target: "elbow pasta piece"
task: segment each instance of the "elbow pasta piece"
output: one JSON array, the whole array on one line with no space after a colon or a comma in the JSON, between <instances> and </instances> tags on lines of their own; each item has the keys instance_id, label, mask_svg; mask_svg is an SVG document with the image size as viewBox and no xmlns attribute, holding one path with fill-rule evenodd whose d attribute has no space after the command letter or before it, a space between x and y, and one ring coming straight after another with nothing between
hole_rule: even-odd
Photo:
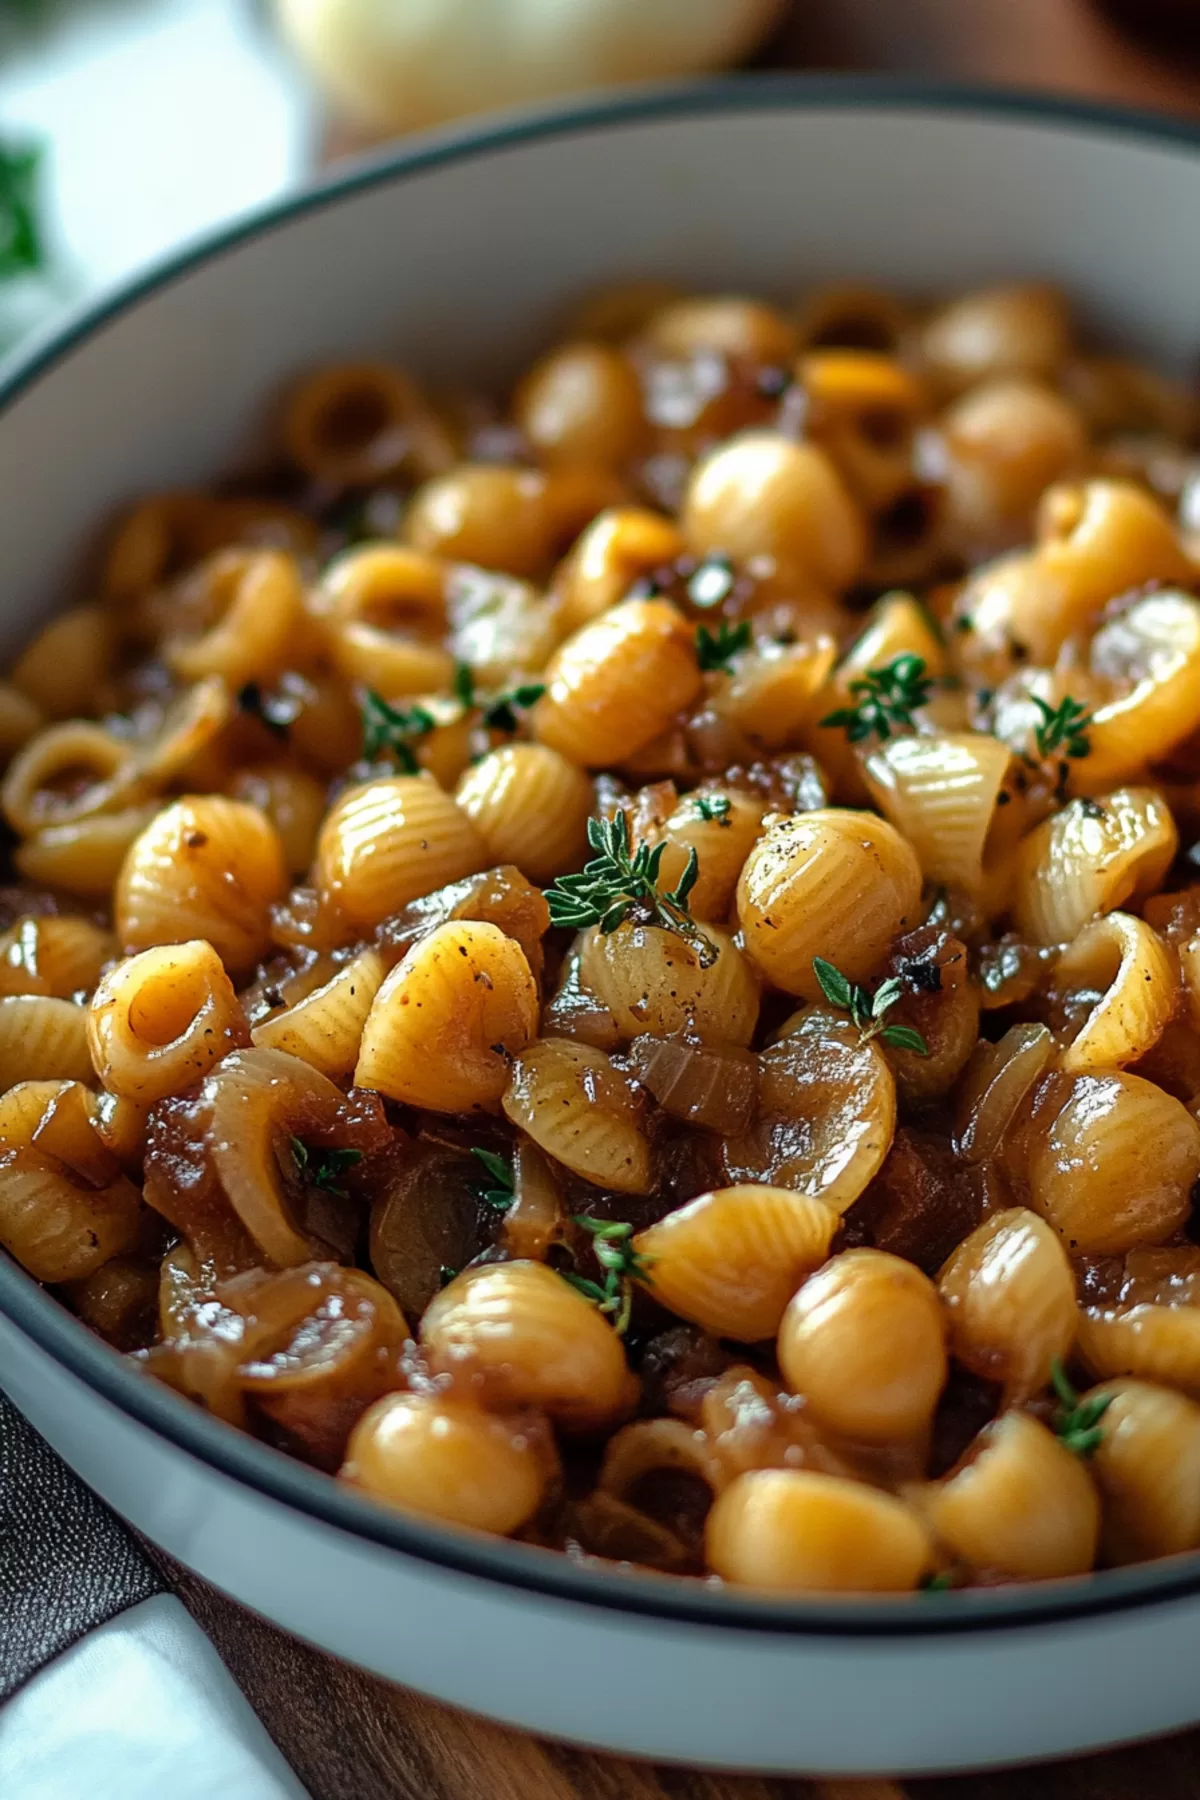
<instances>
[{"instance_id":1,"label":"elbow pasta piece","mask_svg":"<svg viewBox=\"0 0 1200 1800\"><path fill-rule=\"evenodd\" d=\"M557 624L562 635L568 636L598 618L627 597L634 585L657 569L672 565L685 549L684 537L675 523L652 511L624 506L603 511L586 528L555 574L553 589L557 604Z\"/></svg>"},{"instance_id":2,"label":"elbow pasta piece","mask_svg":"<svg viewBox=\"0 0 1200 1800\"><path fill-rule=\"evenodd\" d=\"M160 813L157 805L148 805L128 808L38 830L18 847L14 859L19 873L26 881L90 900L109 897L132 845Z\"/></svg>"},{"instance_id":3,"label":"elbow pasta piece","mask_svg":"<svg viewBox=\"0 0 1200 1800\"><path fill-rule=\"evenodd\" d=\"M1200 1548L1200 1407L1182 1395L1148 1383L1118 1379L1086 1393L1084 1401L1107 1400L1100 1442L1089 1463L1102 1500L1101 1560L1110 1565L1120 1565Z\"/></svg>"},{"instance_id":4,"label":"elbow pasta piece","mask_svg":"<svg viewBox=\"0 0 1200 1800\"><path fill-rule=\"evenodd\" d=\"M91 1081L93 1073L87 1040L87 1009L69 999L23 994L0 997L0 1091L22 1081L66 1080Z\"/></svg>"},{"instance_id":5,"label":"elbow pasta piece","mask_svg":"<svg viewBox=\"0 0 1200 1800\"><path fill-rule=\"evenodd\" d=\"M1158 1040L1174 1012L1177 994L1175 970L1164 943L1145 921L1117 911L1093 922L1062 954L1055 965L1054 980L1060 991L1089 990L1101 994L1078 1034L1059 1055L1058 1066L1072 1075L1122 1067L1146 1054Z\"/></svg>"},{"instance_id":6,"label":"elbow pasta piece","mask_svg":"<svg viewBox=\"0 0 1200 1800\"><path fill-rule=\"evenodd\" d=\"M77 1181L52 1157L33 1149L16 1148L0 1154L0 1244L38 1281L58 1283L86 1278L110 1259L133 1251L138 1243L141 1211L137 1189L122 1175L107 1187L96 1188Z\"/></svg>"},{"instance_id":7,"label":"elbow pasta piece","mask_svg":"<svg viewBox=\"0 0 1200 1800\"><path fill-rule=\"evenodd\" d=\"M486 868L487 849L468 816L429 775L391 777L349 789L327 815L318 839L313 875L322 901L361 929L370 929L423 895Z\"/></svg>"},{"instance_id":8,"label":"elbow pasta piece","mask_svg":"<svg viewBox=\"0 0 1200 1800\"><path fill-rule=\"evenodd\" d=\"M333 1080L349 1079L355 1070L366 1020L385 976L385 964L379 952L370 948L339 968L327 981L254 1027L251 1034L254 1045L294 1055Z\"/></svg>"},{"instance_id":9,"label":"elbow pasta piece","mask_svg":"<svg viewBox=\"0 0 1200 1800\"><path fill-rule=\"evenodd\" d=\"M22 915L0 938L0 995L46 995L65 1000L95 988L104 966L119 954L114 935L87 918L65 914Z\"/></svg>"},{"instance_id":10,"label":"elbow pasta piece","mask_svg":"<svg viewBox=\"0 0 1200 1800\"><path fill-rule=\"evenodd\" d=\"M158 814L128 850L118 878L114 902L115 924L123 948L128 952L206 938L233 974L247 972L264 953L270 940L269 906L284 895L288 877L279 834L258 808L214 795L182 798Z\"/></svg>"},{"instance_id":11,"label":"elbow pasta piece","mask_svg":"<svg viewBox=\"0 0 1200 1800\"><path fill-rule=\"evenodd\" d=\"M530 1406L542 1410L566 1430L590 1431L613 1426L635 1403L638 1386L627 1365L621 1341L598 1309L545 1264L526 1260L475 1267L460 1274L432 1301L421 1320L420 1341L435 1372L454 1378L455 1389L470 1393L490 1409Z\"/></svg>"},{"instance_id":12,"label":"elbow pasta piece","mask_svg":"<svg viewBox=\"0 0 1200 1800\"><path fill-rule=\"evenodd\" d=\"M1047 1427L1028 1414L1011 1410L983 1431L962 1460L943 1481L924 1490L924 1512L935 1534L953 1556L974 1569L991 1569L1016 1578L1045 1579L1086 1573L1094 1565L1100 1530L1100 1500L1083 1460L1064 1447Z\"/></svg>"},{"instance_id":13,"label":"elbow pasta piece","mask_svg":"<svg viewBox=\"0 0 1200 1800\"><path fill-rule=\"evenodd\" d=\"M288 455L309 477L338 486L367 484L393 474L410 462L424 475L453 462L453 449L443 428L429 411L414 384L400 371L380 363L358 363L330 367L306 379L293 394L283 420L283 442Z\"/></svg>"},{"instance_id":14,"label":"elbow pasta piece","mask_svg":"<svg viewBox=\"0 0 1200 1800\"><path fill-rule=\"evenodd\" d=\"M634 1249L648 1260L648 1278L653 1296L672 1311L716 1335L751 1343L771 1338L798 1283L825 1259L838 1227L838 1214L821 1202L792 1191L760 1183L726 1188L699 1196L635 1236Z\"/></svg>"},{"instance_id":15,"label":"elbow pasta piece","mask_svg":"<svg viewBox=\"0 0 1200 1800\"><path fill-rule=\"evenodd\" d=\"M876 1041L861 1042L857 1029L831 1014L813 1010L795 1015L784 1027L780 1038L759 1055L759 1118L746 1134L727 1139L722 1156L730 1183L770 1182L819 1199L839 1214L845 1213L879 1171L891 1145L896 1123L896 1090L894 1078Z\"/></svg>"},{"instance_id":16,"label":"elbow pasta piece","mask_svg":"<svg viewBox=\"0 0 1200 1800\"><path fill-rule=\"evenodd\" d=\"M802 1395L819 1424L840 1435L867 1442L884 1443L916 1439L928 1429L947 1376L946 1323L936 1287L917 1267L900 1257L874 1249L851 1249L834 1258L805 1281L791 1300L780 1323L777 1350L779 1366L791 1390Z\"/></svg>"},{"instance_id":17,"label":"elbow pasta piece","mask_svg":"<svg viewBox=\"0 0 1200 1800\"><path fill-rule=\"evenodd\" d=\"M48 727L28 742L11 762L0 790L0 800L8 822L22 838L54 825L70 823L114 810L139 794L130 794L128 777L134 775L134 755L130 745L117 739L100 725L80 719Z\"/></svg>"},{"instance_id":18,"label":"elbow pasta piece","mask_svg":"<svg viewBox=\"0 0 1200 1800\"><path fill-rule=\"evenodd\" d=\"M617 469L637 452L646 429L640 384L631 363L619 349L599 343L577 342L564 344L537 362L521 380L513 400L513 417L541 465L552 468L580 465Z\"/></svg>"},{"instance_id":19,"label":"elbow pasta piece","mask_svg":"<svg viewBox=\"0 0 1200 1800\"><path fill-rule=\"evenodd\" d=\"M270 682L296 656L305 621L302 587L295 559L277 550L247 551L229 550L217 553L201 572L208 596L204 626L196 633L181 632L166 638L163 654L173 673L189 683L218 675L234 690L251 681Z\"/></svg>"},{"instance_id":20,"label":"elbow pasta piece","mask_svg":"<svg viewBox=\"0 0 1200 1800\"><path fill-rule=\"evenodd\" d=\"M860 571L867 555L864 519L831 460L819 449L768 431L747 431L715 449L694 468L679 520L689 550L699 558L723 554L742 567L764 558L783 579L808 578L835 591L848 585Z\"/></svg>"},{"instance_id":21,"label":"elbow pasta piece","mask_svg":"<svg viewBox=\"0 0 1200 1800\"><path fill-rule=\"evenodd\" d=\"M453 659L441 641L447 629L447 568L434 557L394 544L370 544L347 550L334 559L323 574L318 607L330 626L332 656L337 669L347 681L363 683L389 701L448 687L454 675Z\"/></svg>"},{"instance_id":22,"label":"elbow pasta piece","mask_svg":"<svg viewBox=\"0 0 1200 1800\"><path fill-rule=\"evenodd\" d=\"M546 691L530 714L535 737L586 769L621 760L652 742L699 693L702 683L693 634L679 610L663 600L628 600L569 637L552 658L544 673Z\"/></svg>"},{"instance_id":23,"label":"elbow pasta piece","mask_svg":"<svg viewBox=\"0 0 1200 1800\"><path fill-rule=\"evenodd\" d=\"M541 1038L516 1058L502 1102L504 1114L548 1155L588 1181L623 1193L642 1194L650 1191L652 1175L650 1150L637 1091L600 1049L564 1038Z\"/></svg>"},{"instance_id":24,"label":"elbow pasta piece","mask_svg":"<svg viewBox=\"0 0 1200 1800\"><path fill-rule=\"evenodd\" d=\"M1140 1076L1116 1073L1078 1076L1067 1082L1064 1104L1039 1135L1027 1168L1032 1207L1054 1227L1072 1253L1083 1255L1119 1254L1141 1244L1162 1242L1183 1224L1191 1208L1191 1188L1200 1175L1200 1126L1179 1101Z\"/></svg>"},{"instance_id":25,"label":"elbow pasta piece","mask_svg":"<svg viewBox=\"0 0 1200 1800\"><path fill-rule=\"evenodd\" d=\"M608 934L593 926L583 936L580 948L579 978L616 1021L621 1036L628 1039L645 1034L662 1038L684 1031L704 1042L748 1046L757 1024L761 990L751 966L728 934L712 926L704 933L717 956L707 967L701 965L696 947L676 933L657 926L624 923Z\"/></svg>"},{"instance_id":26,"label":"elbow pasta piece","mask_svg":"<svg viewBox=\"0 0 1200 1800\"><path fill-rule=\"evenodd\" d=\"M420 941L383 981L366 1019L354 1078L356 1086L378 1090L403 1103L439 1112L455 1113L497 1109L509 1085L511 1065L537 1035L539 1005L537 986L521 946L493 924L459 921L442 924Z\"/></svg>"},{"instance_id":27,"label":"elbow pasta piece","mask_svg":"<svg viewBox=\"0 0 1200 1800\"><path fill-rule=\"evenodd\" d=\"M1056 1359L1066 1360L1077 1332L1074 1272L1058 1236L1042 1218L1025 1208L1009 1208L993 1214L961 1243L938 1273L938 1286L948 1322L950 1350L956 1361L982 1379L1003 1384L1006 1405L1024 1402L1049 1384Z\"/></svg>"},{"instance_id":28,"label":"elbow pasta piece","mask_svg":"<svg viewBox=\"0 0 1200 1800\"><path fill-rule=\"evenodd\" d=\"M327 799L324 785L302 769L281 763L250 765L239 771L229 786L231 798L254 808L268 819L278 833L288 871L293 876L303 875L311 865L321 824L325 814Z\"/></svg>"},{"instance_id":29,"label":"elbow pasta piece","mask_svg":"<svg viewBox=\"0 0 1200 1800\"><path fill-rule=\"evenodd\" d=\"M455 797L484 842L489 856L498 864L513 864L533 882L549 882L559 873L580 867L588 855L587 824L595 805L593 784L581 770L549 746L538 744L508 744L495 749L468 768L456 786Z\"/></svg>"},{"instance_id":30,"label":"elbow pasta piece","mask_svg":"<svg viewBox=\"0 0 1200 1800\"><path fill-rule=\"evenodd\" d=\"M1069 943L1094 916L1136 903L1158 887L1175 857L1179 834L1166 803L1153 788L1133 787L1115 790L1098 800L1077 799L1049 818L1020 842L1015 875L1014 914L1018 929L1035 943L1046 945Z\"/></svg>"},{"instance_id":31,"label":"elbow pasta piece","mask_svg":"<svg viewBox=\"0 0 1200 1800\"><path fill-rule=\"evenodd\" d=\"M915 851L890 824L871 814L831 809L772 819L748 857L738 883L737 909L748 955L774 985L802 998L817 999L822 992L813 968L814 955L834 961L850 981L863 981L877 970L893 937L916 921L922 878Z\"/></svg>"},{"instance_id":32,"label":"elbow pasta piece","mask_svg":"<svg viewBox=\"0 0 1200 1800\"><path fill-rule=\"evenodd\" d=\"M1070 322L1065 298L1057 289L1041 284L1006 284L970 292L935 310L922 327L919 353L935 382L947 392L956 393L984 381L1009 376L1054 377L1068 355Z\"/></svg>"},{"instance_id":33,"label":"elbow pasta piece","mask_svg":"<svg viewBox=\"0 0 1200 1800\"><path fill-rule=\"evenodd\" d=\"M94 706L96 691L107 676L116 641L111 619L102 607L84 606L66 612L49 623L23 653L11 670L11 683L23 697L51 720L77 719Z\"/></svg>"},{"instance_id":34,"label":"elbow pasta piece","mask_svg":"<svg viewBox=\"0 0 1200 1800\"><path fill-rule=\"evenodd\" d=\"M716 1499L706 1523L706 1559L714 1571L729 1582L777 1592L904 1592L914 1589L934 1560L932 1542L919 1517L898 1499L859 1482L807 1469L762 1469L740 1474Z\"/></svg>"},{"instance_id":35,"label":"elbow pasta piece","mask_svg":"<svg viewBox=\"0 0 1200 1800\"><path fill-rule=\"evenodd\" d=\"M442 1395L404 1392L384 1395L367 1410L351 1434L341 1478L376 1499L419 1514L502 1535L517 1531L538 1509L547 1485L546 1457L540 1453L526 1416L505 1418Z\"/></svg>"},{"instance_id":36,"label":"elbow pasta piece","mask_svg":"<svg viewBox=\"0 0 1200 1800\"><path fill-rule=\"evenodd\" d=\"M902 736L891 739L865 759L864 775L874 803L915 851L925 880L962 889L969 894L980 894L985 882L985 853L999 798L1013 757L1008 746L982 732L948 732L925 736Z\"/></svg>"},{"instance_id":37,"label":"elbow pasta piece","mask_svg":"<svg viewBox=\"0 0 1200 1800\"><path fill-rule=\"evenodd\" d=\"M242 1008L218 954L209 942L195 940L174 946L154 947L124 960L111 970L93 994L87 1016L87 1040L95 1072L105 1087L117 1095L142 1104L155 1102L200 1080L232 1049L249 1046L250 1034Z\"/></svg>"}]
</instances>

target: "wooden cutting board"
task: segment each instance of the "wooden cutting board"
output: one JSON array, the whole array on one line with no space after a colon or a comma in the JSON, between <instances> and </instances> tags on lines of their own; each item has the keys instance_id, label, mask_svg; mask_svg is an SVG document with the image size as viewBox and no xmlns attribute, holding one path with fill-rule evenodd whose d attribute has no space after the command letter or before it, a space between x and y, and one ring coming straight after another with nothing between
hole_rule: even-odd
<instances>
[{"instance_id":1,"label":"wooden cutting board","mask_svg":"<svg viewBox=\"0 0 1200 1800\"><path fill-rule=\"evenodd\" d=\"M1121 1752L1011 1773L898 1783L758 1779L655 1767L556 1746L449 1709L372 1679L289 1638L177 1569L168 1570L177 1590L214 1642L314 1800L1199 1800L1200 1732ZM765 67L886 69L929 78L1003 82L1200 113L1200 68L1161 58L1123 38L1086 0L797 0L760 62Z\"/></svg>"}]
</instances>

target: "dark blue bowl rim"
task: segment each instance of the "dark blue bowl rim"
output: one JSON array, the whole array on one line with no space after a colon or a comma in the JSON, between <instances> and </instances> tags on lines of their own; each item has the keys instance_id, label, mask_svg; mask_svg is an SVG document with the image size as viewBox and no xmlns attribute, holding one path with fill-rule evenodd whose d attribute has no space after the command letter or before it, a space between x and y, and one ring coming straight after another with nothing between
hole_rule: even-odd
<instances>
[{"instance_id":1,"label":"dark blue bowl rim","mask_svg":"<svg viewBox=\"0 0 1200 1800\"><path fill-rule=\"evenodd\" d=\"M530 1595L660 1620L664 1624L834 1639L885 1639L1032 1628L1175 1602L1200 1594L1200 1553L1100 1574L1080 1580L880 1601L772 1600L692 1581L579 1565L565 1556L393 1514L200 1411L120 1358L0 1252L0 1312L42 1352L120 1411L211 1470L259 1496L379 1548ZM768 74L681 84L559 106L446 133L362 159L311 186L207 233L111 290L11 363L0 383L0 413L114 318L247 242L354 195L477 156L546 140L649 121L776 110L856 110L973 115L1200 152L1200 124L1138 109L1030 92L867 75Z\"/></svg>"}]
</instances>

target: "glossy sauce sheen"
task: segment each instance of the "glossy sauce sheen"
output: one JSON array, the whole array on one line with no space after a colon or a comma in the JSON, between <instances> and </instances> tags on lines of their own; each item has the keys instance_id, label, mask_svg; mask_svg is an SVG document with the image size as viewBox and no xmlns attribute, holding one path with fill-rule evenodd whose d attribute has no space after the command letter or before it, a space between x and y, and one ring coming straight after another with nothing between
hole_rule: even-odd
<instances>
[{"instance_id":1,"label":"glossy sauce sheen","mask_svg":"<svg viewBox=\"0 0 1200 1800\"><path fill-rule=\"evenodd\" d=\"M506 399L426 393L403 370L356 362L318 372L285 405L278 464L256 480L140 500L116 526L87 595L41 633L0 686L4 813L16 844L0 922L0 1245L106 1338L216 1415L394 1506L568 1553L784 1591L893 1592L1059 1577L1200 1547L1200 1251L1193 1244L1200 1138L1200 467L1194 399L1147 369L1082 349L1064 296L1027 283L918 308L866 289L825 290L792 307L643 286L590 303Z\"/></svg>"}]
</instances>

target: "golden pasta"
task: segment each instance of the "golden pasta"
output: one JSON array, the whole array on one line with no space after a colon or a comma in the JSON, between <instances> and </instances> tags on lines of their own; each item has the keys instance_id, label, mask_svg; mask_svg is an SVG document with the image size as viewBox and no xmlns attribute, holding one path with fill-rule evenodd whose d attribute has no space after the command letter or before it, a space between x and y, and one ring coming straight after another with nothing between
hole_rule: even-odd
<instances>
[{"instance_id":1,"label":"golden pasta","mask_svg":"<svg viewBox=\"0 0 1200 1800\"><path fill-rule=\"evenodd\" d=\"M1082 346L1068 299L1040 282L985 288L919 308L871 286L822 286L787 310L750 294L695 295L653 280L597 297L503 395L434 397L388 362L350 361L304 375L279 413L280 458L213 488L133 496L96 566L0 681L0 791L10 866L0 893L0 1251L180 1395L388 1508L595 1559L790 1594L862 1595L1059 1578L1200 1549L1200 637L1192 395L1154 370Z\"/></svg>"}]
</instances>

